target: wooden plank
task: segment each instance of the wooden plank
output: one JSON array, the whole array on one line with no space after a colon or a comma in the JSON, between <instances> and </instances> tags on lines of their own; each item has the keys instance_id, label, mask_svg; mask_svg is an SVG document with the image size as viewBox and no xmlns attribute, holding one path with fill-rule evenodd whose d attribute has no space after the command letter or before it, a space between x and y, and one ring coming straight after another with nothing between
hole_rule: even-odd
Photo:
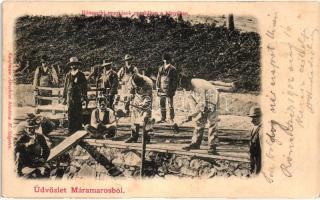
<instances>
[{"instance_id":1,"label":"wooden plank","mask_svg":"<svg viewBox=\"0 0 320 200\"><path fill-rule=\"evenodd\" d=\"M207 148L203 147L202 146L200 150L196 150L186 151L181 148L185 146L185 144L173 144L164 143L160 144L148 144L146 148L147 151L161 152L168 153L178 154L192 156L224 160L237 161L246 162L250 162L249 155L246 153L235 153L234 152L232 156L218 155L207 154ZM141 151L141 143L125 143L121 141L102 140L88 139L84 139L84 141L91 145L103 144L108 147L112 148L125 149L132 149Z\"/></svg>"},{"instance_id":2,"label":"wooden plank","mask_svg":"<svg viewBox=\"0 0 320 200\"><path fill-rule=\"evenodd\" d=\"M52 149L51 148L50 154L47 160L48 161L49 161L57 157L62 154L74 145L80 140L85 137L88 133L86 131L82 130L76 132L70 136L64 139L62 142Z\"/></svg>"},{"instance_id":3,"label":"wooden plank","mask_svg":"<svg viewBox=\"0 0 320 200\"><path fill-rule=\"evenodd\" d=\"M52 101L56 100L60 100L63 98L59 97L57 97L51 96L53 97L41 96L37 95L36 97L37 99L48 100Z\"/></svg>"},{"instance_id":4,"label":"wooden plank","mask_svg":"<svg viewBox=\"0 0 320 200\"><path fill-rule=\"evenodd\" d=\"M54 100L61 100L64 98L57 96L58 95L47 97L49 96L43 96L37 95L36 98L38 99L49 100L53 101ZM89 98L91 97L87 98L88 101L94 101L97 99L95 97L91 98L93 97Z\"/></svg>"},{"instance_id":5,"label":"wooden plank","mask_svg":"<svg viewBox=\"0 0 320 200\"><path fill-rule=\"evenodd\" d=\"M247 146L241 146L243 147L235 146L219 146L219 145L216 147L217 151L222 152L249 152L249 147Z\"/></svg>"},{"instance_id":6,"label":"wooden plank","mask_svg":"<svg viewBox=\"0 0 320 200\"><path fill-rule=\"evenodd\" d=\"M36 87L40 90L44 90L53 91L59 91L63 92L64 88L60 88L46 87ZM102 91L104 90L100 88L96 89L95 87L91 88L90 88L86 91Z\"/></svg>"},{"instance_id":7,"label":"wooden plank","mask_svg":"<svg viewBox=\"0 0 320 200\"><path fill-rule=\"evenodd\" d=\"M53 91L59 91L57 92L61 91L62 92L64 88L59 88L45 87L36 87L40 90L44 90Z\"/></svg>"},{"instance_id":8,"label":"wooden plank","mask_svg":"<svg viewBox=\"0 0 320 200\"><path fill-rule=\"evenodd\" d=\"M47 112L54 111L67 112L68 108L68 106L67 105L58 104L54 105L39 105L35 108L40 111ZM93 109L97 107L89 104L88 108L86 109Z\"/></svg>"},{"instance_id":9,"label":"wooden plank","mask_svg":"<svg viewBox=\"0 0 320 200\"><path fill-rule=\"evenodd\" d=\"M152 135L156 136L154 137L171 138L186 139L192 137L192 132L184 132L176 134L171 130L155 130L155 131ZM225 135L227 134L221 135L219 131L218 134L219 139L228 140L248 141L251 139L250 135ZM130 129L117 129L117 135L121 136L122 135L127 135L130 133ZM207 134L205 132L204 137L205 138L207 138Z\"/></svg>"}]
</instances>

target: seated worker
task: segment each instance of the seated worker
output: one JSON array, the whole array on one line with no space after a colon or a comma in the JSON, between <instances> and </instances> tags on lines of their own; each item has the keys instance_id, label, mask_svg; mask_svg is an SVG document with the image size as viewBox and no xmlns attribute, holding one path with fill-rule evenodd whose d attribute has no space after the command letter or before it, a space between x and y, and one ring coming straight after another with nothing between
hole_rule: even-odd
<instances>
[{"instance_id":1,"label":"seated worker","mask_svg":"<svg viewBox=\"0 0 320 200\"><path fill-rule=\"evenodd\" d=\"M98 99L97 104L97 108L92 111L91 117L91 121L90 125L85 125L85 130L89 133L95 138L100 139L105 139L114 137L116 133L117 123L115 115L113 110L109 108L108 107L108 102L106 97L102 96L101 95Z\"/></svg>"},{"instance_id":2,"label":"seated worker","mask_svg":"<svg viewBox=\"0 0 320 200\"><path fill-rule=\"evenodd\" d=\"M185 122L190 121L194 118L195 124L191 144L183 148L183 149L188 151L194 149L199 149L203 139L203 136L206 124L208 124L208 144L209 148L208 153L212 154L216 154L216 148L218 128L218 117L219 95L218 90L209 82L202 79L192 79L191 83L193 87L193 94L190 95L190 99L195 105L195 109L187 118Z\"/></svg>"},{"instance_id":3,"label":"seated worker","mask_svg":"<svg viewBox=\"0 0 320 200\"><path fill-rule=\"evenodd\" d=\"M151 120L152 112L152 93L153 83L151 79L145 76L135 73L130 80L131 88L130 94L132 95L131 100L131 111L132 109L131 118L131 137L124 142L129 143L135 143L138 141L140 125L142 124L143 133L147 142L145 143L150 143L150 138L148 133L152 128L152 124L154 120Z\"/></svg>"},{"instance_id":4,"label":"seated worker","mask_svg":"<svg viewBox=\"0 0 320 200\"><path fill-rule=\"evenodd\" d=\"M30 122L31 122L39 126L38 133L41 133L44 137L46 140L49 147L51 146L52 142L48 136L50 132L51 132L58 127L58 122L55 122L46 117L41 116L37 116L32 113L27 113L27 120L19 123L16 128L16 134L15 141L21 137L24 133L26 128Z\"/></svg>"},{"instance_id":5,"label":"seated worker","mask_svg":"<svg viewBox=\"0 0 320 200\"><path fill-rule=\"evenodd\" d=\"M25 130L22 132L15 145L15 158L17 166L17 171L18 175L30 178L34 178L46 176L45 175L46 170L45 165L46 161L50 153L50 150L47 144L46 140L44 136L36 132L36 129L38 129L39 125L30 120L26 126Z\"/></svg>"}]
</instances>

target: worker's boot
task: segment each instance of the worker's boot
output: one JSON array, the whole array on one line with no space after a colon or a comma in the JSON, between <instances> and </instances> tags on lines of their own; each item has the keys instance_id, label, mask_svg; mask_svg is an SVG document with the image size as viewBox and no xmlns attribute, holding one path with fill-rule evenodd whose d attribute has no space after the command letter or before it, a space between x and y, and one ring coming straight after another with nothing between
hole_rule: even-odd
<instances>
[{"instance_id":1,"label":"worker's boot","mask_svg":"<svg viewBox=\"0 0 320 200\"><path fill-rule=\"evenodd\" d=\"M161 118L158 122L157 120L157 123L165 123L166 121L166 111L161 111Z\"/></svg>"}]
</instances>

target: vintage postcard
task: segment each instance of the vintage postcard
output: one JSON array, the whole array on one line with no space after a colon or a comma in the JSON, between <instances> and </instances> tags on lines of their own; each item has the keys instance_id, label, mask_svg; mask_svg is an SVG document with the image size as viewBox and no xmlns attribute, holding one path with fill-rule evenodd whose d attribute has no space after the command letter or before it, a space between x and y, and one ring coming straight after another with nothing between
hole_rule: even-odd
<instances>
[{"instance_id":1,"label":"vintage postcard","mask_svg":"<svg viewBox=\"0 0 320 200\"><path fill-rule=\"evenodd\" d=\"M68 1L5 1L2 5L3 12L2 107L2 193L3 197L38 198L50 197L62 198L207 197L247 198L252 197L319 197L320 179L319 139L320 119L320 75L319 57L320 47L320 2L236 2L122 1L100 2Z\"/></svg>"}]
</instances>

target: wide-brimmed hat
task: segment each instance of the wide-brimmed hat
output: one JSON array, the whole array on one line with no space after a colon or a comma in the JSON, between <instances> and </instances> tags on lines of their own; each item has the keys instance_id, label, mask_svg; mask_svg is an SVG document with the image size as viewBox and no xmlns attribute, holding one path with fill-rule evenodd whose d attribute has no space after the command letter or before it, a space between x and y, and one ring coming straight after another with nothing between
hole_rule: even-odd
<instances>
[{"instance_id":1,"label":"wide-brimmed hat","mask_svg":"<svg viewBox=\"0 0 320 200\"><path fill-rule=\"evenodd\" d=\"M253 106L252 108L251 106L248 116L251 117L260 117L261 115L261 110L259 106Z\"/></svg>"},{"instance_id":2,"label":"wide-brimmed hat","mask_svg":"<svg viewBox=\"0 0 320 200\"><path fill-rule=\"evenodd\" d=\"M77 57L71 57L68 63L67 64L68 66L76 64L76 65L80 65L81 63L78 59Z\"/></svg>"},{"instance_id":3,"label":"wide-brimmed hat","mask_svg":"<svg viewBox=\"0 0 320 200\"><path fill-rule=\"evenodd\" d=\"M112 62L109 60L105 59L104 61L103 59L103 62L101 66L103 67L107 66L111 66L113 62Z\"/></svg>"},{"instance_id":4,"label":"wide-brimmed hat","mask_svg":"<svg viewBox=\"0 0 320 200\"><path fill-rule=\"evenodd\" d=\"M131 55L127 54L126 54L123 60L123 61L132 60L133 58Z\"/></svg>"}]
</instances>

